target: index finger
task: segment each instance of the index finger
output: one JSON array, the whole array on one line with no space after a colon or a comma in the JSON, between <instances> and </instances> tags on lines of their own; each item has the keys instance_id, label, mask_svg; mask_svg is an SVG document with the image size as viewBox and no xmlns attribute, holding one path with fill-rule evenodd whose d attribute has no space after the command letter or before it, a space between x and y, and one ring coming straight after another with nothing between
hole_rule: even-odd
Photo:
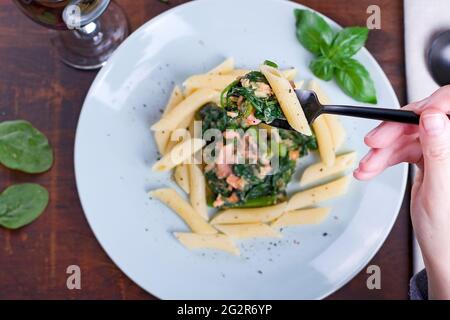
<instances>
[{"instance_id":1,"label":"index finger","mask_svg":"<svg viewBox=\"0 0 450 320\"><path fill-rule=\"evenodd\" d=\"M403 135L406 134L411 134L417 132L418 126L410 124L406 124L394 122L387 122L385 121L371 131L365 136L364 140L367 145L372 148L385 148L391 145ZM409 104L400 109L413 111L417 113L423 108L424 100Z\"/></svg>"}]
</instances>

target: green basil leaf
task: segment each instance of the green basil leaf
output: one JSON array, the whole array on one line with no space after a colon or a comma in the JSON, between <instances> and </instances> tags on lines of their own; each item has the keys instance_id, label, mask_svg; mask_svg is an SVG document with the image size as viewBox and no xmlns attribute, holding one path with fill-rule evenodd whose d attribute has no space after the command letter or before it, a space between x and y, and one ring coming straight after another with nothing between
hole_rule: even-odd
<instances>
[{"instance_id":1,"label":"green basil leaf","mask_svg":"<svg viewBox=\"0 0 450 320\"><path fill-rule=\"evenodd\" d=\"M45 209L49 200L49 195L47 190L43 187L37 184L29 183L13 185L4 190L0 195L0 225L10 229L16 229L24 226L30 223L39 217Z\"/></svg>"},{"instance_id":2,"label":"green basil leaf","mask_svg":"<svg viewBox=\"0 0 450 320\"><path fill-rule=\"evenodd\" d=\"M296 34L299 41L306 49L315 54L318 55L328 51L334 37L334 32L325 20L317 14L309 10L295 9L294 12L296 19Z\"/></svg>"},{"instance_id":3,"label":"green basil leaf","mask_svg":"<svg viewBox=\"0 0 450 320\"><path fill-rule=\"evenodd\" d=\"M334 68L335 68L334 64L331 60L326 57L319 57L310 62L310 68L316 77L326 81L330 81L333 78L334 74Z\"/></svg>"},{"instance_id":4,"label":"green basil leaf","mask_svg":"<svg viewBox=\"0 0 450 320\"><path fill-rule=\"evenodd\" d=\"M337 83L344 92L356 100L363 102L375 104L377 103L376 91L375 88L374 83L370 75L364 66L354 59L344 59L339 62L337 67L335 70L335 78Z\"/></svg>"},{"instance_id":5,"label":"green basil leaf","mask_svg":"<svg viewBox=\"0 0 450 320\"><path fill-rule=\"evenodd\" d=\"M277 64L274 62L269 60L265 60L263 64L266 65L267 65L274 68L278 68L278 64Z\"/></svg>"},{"instance_id":6,"label":"green basil leaf","mask_svg":"<svg viewBox=\"0 0 450 320\"><path fill-rule=\"evenodd\" d=\"M45 135L32 126L29 122L22 120L16 120L14 121L7 121L0 123L0 163L9 168L29 173L41 173L46 171L53 165L53 152L48 140Z\"/></svg>"},{"instance_id":7,"label":"green basil leaf","mask_svg":"<svg viewBox=\"0 0 450 320\"><path fill-rule=\"evenodd\" d=\"M349 27L343 29L338 33L334 39L330 50L328 54L329 57L332 58L336 56L340 58L350 58L355 54L364 46L366 41L368 37L369 30L365 27Z\"/></svg>"}]
</instances>

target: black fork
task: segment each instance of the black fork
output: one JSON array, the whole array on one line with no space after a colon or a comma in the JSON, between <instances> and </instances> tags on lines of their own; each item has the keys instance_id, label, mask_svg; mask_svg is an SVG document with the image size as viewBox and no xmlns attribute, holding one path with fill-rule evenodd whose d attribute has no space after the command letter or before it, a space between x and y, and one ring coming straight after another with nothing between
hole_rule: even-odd
<instances>
[{"instance_id":1,"label":"black fork","mask_svg":"<svg viewBox=\"0 0 450 320\"><path fill-rule=\"evenodd\" d=\"M395 109L378 108L359 106L335 105L322 105L314 91L306 90L296 90L296 93L305 114L307 120L310 125L313 123L316 118L322 114L331 114L369 119L385 121L396 122L411 124L419 124L420 116L412 111ZM283 129L294 130L288 123L286 120L277 119L272 122L269 125Z\"/></svg>"}]
</instances>

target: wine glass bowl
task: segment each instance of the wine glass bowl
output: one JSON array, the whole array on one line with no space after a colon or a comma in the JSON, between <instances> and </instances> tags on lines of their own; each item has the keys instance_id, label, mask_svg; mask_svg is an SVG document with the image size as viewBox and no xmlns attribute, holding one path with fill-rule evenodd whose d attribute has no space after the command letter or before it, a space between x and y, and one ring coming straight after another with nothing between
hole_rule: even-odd
<instances>
[{"instance_id":1,"label":"wine glass bowl","mask_svg":"<svg viewBox=\"0 0 450 320\"><path fill-rule=\"evenodd\" d=\"M127 19L122 9L116 4L108 0L13 0L25 15L37 23L51 29L58 31L51 41L61 60L66 64L77 69L88 70L99 68L105 64L108 59L123 40L127 37L129 32Z\"/></svg>"}]
</instances>

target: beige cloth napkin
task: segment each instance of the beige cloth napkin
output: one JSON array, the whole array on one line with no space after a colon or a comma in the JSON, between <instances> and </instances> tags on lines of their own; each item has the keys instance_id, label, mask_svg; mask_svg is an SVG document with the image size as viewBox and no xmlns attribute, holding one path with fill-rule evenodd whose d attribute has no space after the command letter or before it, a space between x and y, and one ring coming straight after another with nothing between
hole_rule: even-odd
<instances>
[{"instance_id":1,"label":"beige cloth napkin","mask_svg":"<svg viewBox=\"0 0 450 320\"><path fill-rule=\"evenodd\" d=\"M444 30L450 29L450 0L404 0L405 49L406 71L408 101L411 102L423 99L439 88L430 75L427 68L426 59L427 49L433 36ZM424 268L422 256L420 249L414 236L413 241L413 271L416 273Z\"/></svg>"}]
</instances>

